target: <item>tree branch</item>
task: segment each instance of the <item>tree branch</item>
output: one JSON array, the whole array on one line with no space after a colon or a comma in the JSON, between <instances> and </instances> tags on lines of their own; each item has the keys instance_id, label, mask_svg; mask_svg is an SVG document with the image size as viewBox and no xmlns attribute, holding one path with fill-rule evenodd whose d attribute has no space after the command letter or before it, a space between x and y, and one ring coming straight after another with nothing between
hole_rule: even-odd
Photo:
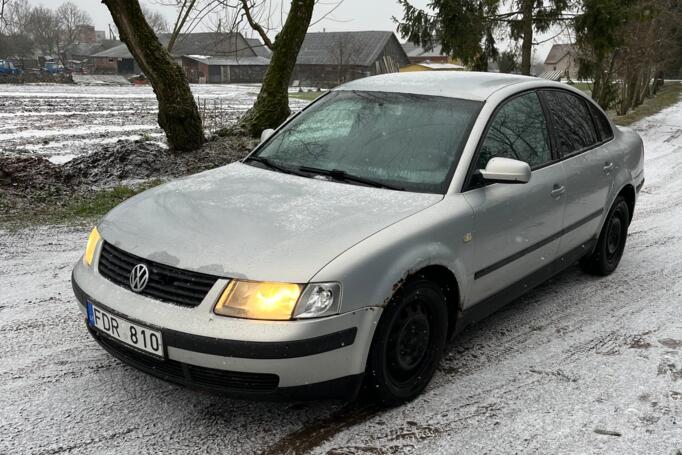
<instances>
[{"instance_id":1,"label":"tree branch","mask_svg":"<svg viewBox=\"0 0 682 455\"><path fill-rule=\"evenodd\" d=\"M344 3L345 0L339 0L333 7L319 18L310 24L310 26L313 26L324 20L329 16Z\"/></svg>"},{"instance_id":2,"label":"tree branch","mask_svg":"<svg viewBox=\"0 0 682 455\"><path fill-rule=\"evenodd\" d=\"M179 13L173 30L167 46L168 52L171 52L180 33L184 26L187 19L191 13L197 0L185 0ZM186 6L187 7L186 11L182 12Z\"/></svg>"},{"instance_id":3,"label":"tree branch","mask_svg":"<svg viewBox=\"0 0 682 455\"><path fill-rule=\"evenodd\" d=\"M243 10L246 18L250 25L259 35L263 41L264 45L270 49L271 51L275 49L272 42L261 25L255 21L251 13L250 7L248 4L248 0L241 0Z\"/></svg>"},{"instance_id":4,"label":"tree branch","mask_svg":"<svg viewBox=\"0 0 682 455\"><path fill-rule=\"evenodd\" d=\"M9 3L9 0L0 0L0 21L2 21L4 25L5 19L5 8L7 3Z\"/></svg>"}]
</instances>

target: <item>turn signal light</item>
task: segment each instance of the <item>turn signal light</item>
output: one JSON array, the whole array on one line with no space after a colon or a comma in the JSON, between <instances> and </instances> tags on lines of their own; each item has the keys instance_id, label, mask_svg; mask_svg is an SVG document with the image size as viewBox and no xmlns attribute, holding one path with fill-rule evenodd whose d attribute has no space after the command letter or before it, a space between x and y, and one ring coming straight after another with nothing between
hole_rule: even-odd
<instances>
[{"instance_id":1,"label":"turn signal light","mask_svg":"<svg viewBox=\"0 0 682 455\"><path fill-rule=\"evenodd\" d=\"M86 265L91 266L93 261L96 248L101 238L96 226L91 232L88 238L86 249L83 259Z\"/></svg>"}]
</instances>

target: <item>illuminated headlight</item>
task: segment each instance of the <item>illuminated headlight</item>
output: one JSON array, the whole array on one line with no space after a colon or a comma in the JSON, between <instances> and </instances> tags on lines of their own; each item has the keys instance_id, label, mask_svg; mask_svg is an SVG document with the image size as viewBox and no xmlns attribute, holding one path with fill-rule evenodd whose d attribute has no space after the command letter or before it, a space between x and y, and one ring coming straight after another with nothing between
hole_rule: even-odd
<instances>
[{"instance_id":1,"label":"illuminated headlight","mask_svg":"<svg viewBox=\"0 0 682 455\"><path fill-rule=\"evenodd\" d=\"M312 318L330 315L337 313L340 299L340 285L336 283L310 284L303 291L303 286L296 284L272 282L259 282L232 280L227 286L214 308L214 312L219 315L251 319L276 320L289 320L293 318Z\"/></svg>"},{"instance_id":2,"label":"illuminated headlight","mask_svg":"<svg viewBox=\"0 0 682 455\"><path fill-rule=\"evenodd\" d=\"M314 283L307 286L301 297L294 313L294 318L314 318L338 313L341 290L339 283Z\"/></svg>"},{"instance_id":3,"label":"illuminated headlight","mask_svg":"<svg viewBox=\"0 0 682 455\"><path fill-rule=\"evenodd\" d=\"M215 313L220 315L252 319L283 320L291 320L292 313L301 294L301 286L297 284L270 282L258 282L231 280L214 308Z\"/></svg>"},{"instance_id":4,"label":"illuminated headlight","mask_svg":"<svg viewBox=\"0 0 682 455\"><path fill-rule=\"evenodd\" d=\"M101 238L96 226L91 232L88 238L85 253L83 257L84 263L89 266L92 265L96 248Z\"/></svg>"}]
</instances>

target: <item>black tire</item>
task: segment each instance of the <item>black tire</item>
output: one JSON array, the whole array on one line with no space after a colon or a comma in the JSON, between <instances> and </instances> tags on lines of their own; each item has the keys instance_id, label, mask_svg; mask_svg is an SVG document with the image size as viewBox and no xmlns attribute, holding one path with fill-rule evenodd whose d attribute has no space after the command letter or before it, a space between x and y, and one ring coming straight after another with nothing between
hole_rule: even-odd
<instances>
[{"instance_id":1,"label":"black tire","mask_svg":"<svg viewBox=\"0 0 682 455\"><path fill-rule=\"evenodd\" d=\"M617 267L622 257L627 239L627 234L630 221L630 212L628 204L622 196L619 196L612 206L606 219L595 248L591 254L581 259L580 264L581 268L587 273L599 276L606 276L612 273Z\"/></svg>"},{"instance_id":2,"label":"black tire","mask_svg":"<svg viewBox=\"0 0 682 455\"><path fill-rule=\"evenodd\" d=\"M445 296L440 286L424 278L416 278L405 283L393 297L385 309L375 332L367 363L366 374L366 395L386 406L396 406L411 400L420 394L432 378L441 358L446 342L448 318Z\"/></svg>"}]
</instances>

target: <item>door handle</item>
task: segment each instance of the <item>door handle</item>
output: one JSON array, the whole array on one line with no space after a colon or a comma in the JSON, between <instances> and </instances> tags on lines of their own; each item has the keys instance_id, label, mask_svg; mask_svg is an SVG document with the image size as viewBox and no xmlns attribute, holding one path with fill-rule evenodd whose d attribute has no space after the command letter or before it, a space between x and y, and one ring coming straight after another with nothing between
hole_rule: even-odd
<instances>
[{"instance_id":1,"label":"door handle","mask_svg":"<svg viewBox=\"0 0 682 455\"><path fill-rule=\"evenodd\" d=\"M555 184L552 189L551 194L552 198L558 199L559 198L564 194L566 190L565 186L561 185Z\"/></svg>"},{"instance_id":2,"label":"door handle","mask_svg":"<svg viewBox=\"0 0 682 455\"><path fill-rule=\"evenodd\" d=\"M613 162L605 162L604 166L603 167L604 172L608 175L614 168L614 166Z\"/></svg>"}]
</instances>

